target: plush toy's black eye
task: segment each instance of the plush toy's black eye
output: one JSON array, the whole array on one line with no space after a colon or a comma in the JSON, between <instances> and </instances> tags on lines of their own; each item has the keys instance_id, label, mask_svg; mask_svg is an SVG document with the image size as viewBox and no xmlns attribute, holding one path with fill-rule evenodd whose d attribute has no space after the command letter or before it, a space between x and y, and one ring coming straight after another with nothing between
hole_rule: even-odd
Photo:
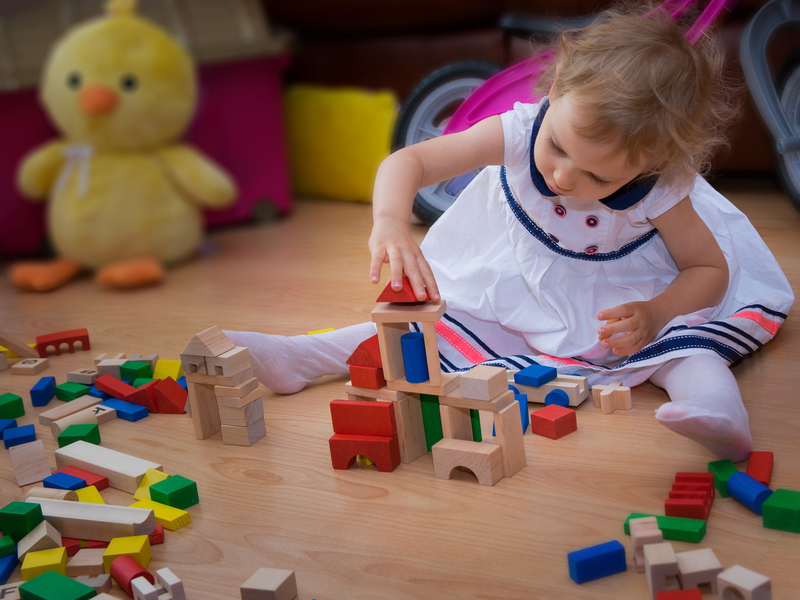
<instances>
[{"instance_id":1,"label":"plush toy's black eye","mask_svg":"<svg viewBox=\"0 0 800 600\"><path fill-rule=\"evenodd\" d=\"M68 88L75 90L80 89L82 82L82 78L80 73L76 72L73 72L68 75L67 80L67 84Z\"/></svg>"},{"instance_id":2,"label":"plush toy's black eye","mask_svg":"<svg viewBox=\"0 0 800 600\"><path fill-rule=\"evenodd\" d=\"M128 74L123 76L120 81L120 86L123 91L127 92L131 92L135 91L138 87L138 82L137 78L133 75Z\"/></svg>"}]
</instances>

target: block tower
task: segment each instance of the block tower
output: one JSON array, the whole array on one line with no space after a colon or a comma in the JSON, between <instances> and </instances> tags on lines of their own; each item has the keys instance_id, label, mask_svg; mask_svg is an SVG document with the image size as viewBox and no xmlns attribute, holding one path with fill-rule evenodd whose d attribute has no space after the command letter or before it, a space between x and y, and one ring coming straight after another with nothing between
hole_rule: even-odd
<instances>
[{"instance_id":1,"label":"block tower","mask_svg":"<svg viewBox=\"0 0 800 600\"><path fill-rule=\"evenodd\" d=\"M195 335L181 354L181 362L188 386L190 407L197 439L204 439L221 430L224 444L249 446L266 435L263 407L258 381L253 375L248 348L236 346L216 325Z\"/></svg>"}]
</instances>

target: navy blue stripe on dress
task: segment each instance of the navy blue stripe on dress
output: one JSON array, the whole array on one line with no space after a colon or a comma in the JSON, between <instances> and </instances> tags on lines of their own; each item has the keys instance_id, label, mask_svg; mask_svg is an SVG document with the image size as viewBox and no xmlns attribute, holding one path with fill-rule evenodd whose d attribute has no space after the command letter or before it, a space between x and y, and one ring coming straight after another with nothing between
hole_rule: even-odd
<instances>
[{"instance_id":1,"label":"navy blue stripe on dress","mask_svg":"<svg viewBox=\"0 0 800 600\"><path fill-rule=\"evenodd\" d=\"M694 326L690 327L685 325L679 325L671 328L659 339L664 339L670 334L677 331L705 331L732 340L744 348L746 348L748 353L753 353L756 351L743 341L735 337L724 332L713 329L707 326L712 324L719 325L724 325L726 324L715 322L708 322L701 326ZM761 348L762 344L743 332L739 332L748 338L752 340Z\"/></svg>"},{"instance_id":2,"label":"navy blue stripe on dress","mask_svg":"<svg viewBox=\"0 0 800 600\"><path fill-rule=\"evenodd\" d=\"M500 355L492 350L473 332L447 313L443 313L443 318L454 324L458 327L467 335L471 338L493 358L500 358Z\"/></svg>"},{"instance_id":3,"label":"navy blue stripe on dress","mask_svg":"<svg viewBox=\"0 0 800 600\"><path fill-rule=\"evenodd\" d=\"M786 314L770 309L759 304L755 304L751 305L748 305L741 308L735 312L739 312L751 308L756 308L770 315L779 317L785 320L788 316Z\"/></svg>"},{"instance_id":4,"label":"navy blue stripe on dress","mask_svg":"<svg viewBox=\"0 0 800 600\"><path fill-rule=\"evenodd\" d=\"M502 166L500 172L501 184L512 212L524 227L540 242L552 251L568 258L597 262L616 260L626 256L648 242L657 235L658 230L654 228L647 233L615 251L607 253L588 254L571 251L561 247L554 243L550 238L525 212L517 202L510 190L506 176L506 168Z\"/></svg>"},{"instance_id":5,"label":"navy blue stripe on dress","mask_svg":"<svg viewBox=\"0 0 800 600\"><path fill-rule=\"evenodd\" d=\"M711 321L707 324L711 324L722 327L735 332L754 344L759 348L764 345L757 339L746 332L728 323L721 321Z\"/></svg>"},{"instance_id":6,"label":"navy blue stripe on dress","mask_svg":"<svg viewBox=\"0 0 800 600\"><path fill-rule=\"evenodd\" d=\"M632 355L616 368L622 368L632 363L643 361L675 351L691 348L703 348L713 351L732 364L742 358L742 354L734 349L716 340L703 336L690 336L674 336L654 343Z\"/></svg>"}]
</instances>

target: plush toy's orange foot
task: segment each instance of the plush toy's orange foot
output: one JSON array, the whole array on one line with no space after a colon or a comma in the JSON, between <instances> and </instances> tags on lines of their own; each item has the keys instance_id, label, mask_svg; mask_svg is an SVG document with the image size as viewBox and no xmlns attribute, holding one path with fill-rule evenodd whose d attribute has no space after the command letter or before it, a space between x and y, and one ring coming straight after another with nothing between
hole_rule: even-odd
<instances>
[{"instance_id":1,"label":"plush toy's orange foot","mask_svg":"<svg viewBox=\"0 0 800 600\"><path fill-rule=\"evenodd\" d=\"M18 286L24 289L43 292L52 290L70 281L81 272L81 264L68 259L58 259L53 261L41 262L25 262L12 265L9 271L11 280Z\"/></svg>"},{"instance_id":2,"label":"plush toy's orange foot","mask_svg":"<svg viewBox=\"0 0 800 600\"><path fill-rule=\"evenodd\" d=\"M149 257L117 262L102 269L95 276L96 281L107 286L117 288L134 288L159 283L164 277L164 271L162 265L157 259Z\"/></svg>"}]
</instances>

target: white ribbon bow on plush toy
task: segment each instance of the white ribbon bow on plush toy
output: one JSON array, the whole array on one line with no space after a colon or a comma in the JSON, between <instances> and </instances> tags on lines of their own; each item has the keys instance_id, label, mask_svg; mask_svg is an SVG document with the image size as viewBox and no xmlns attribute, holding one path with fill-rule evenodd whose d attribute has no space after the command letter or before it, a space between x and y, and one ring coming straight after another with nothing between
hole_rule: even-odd
<instances>
[{"instance_id":1,"label":"white ribbon bow on plush toy","mask_svg":"<svg viewBox=\"0 0 800 600\"><path fill-rule=\"evenodd\" d=\"M90 162L95 149L92 146L81 144L67 146L64 152L67 160L59 176L56 184L55 193L60 194L66 186L73 171L78 170L78 194L80 197L87 195L90 172Z\"/></svg>"}]
</instances>

